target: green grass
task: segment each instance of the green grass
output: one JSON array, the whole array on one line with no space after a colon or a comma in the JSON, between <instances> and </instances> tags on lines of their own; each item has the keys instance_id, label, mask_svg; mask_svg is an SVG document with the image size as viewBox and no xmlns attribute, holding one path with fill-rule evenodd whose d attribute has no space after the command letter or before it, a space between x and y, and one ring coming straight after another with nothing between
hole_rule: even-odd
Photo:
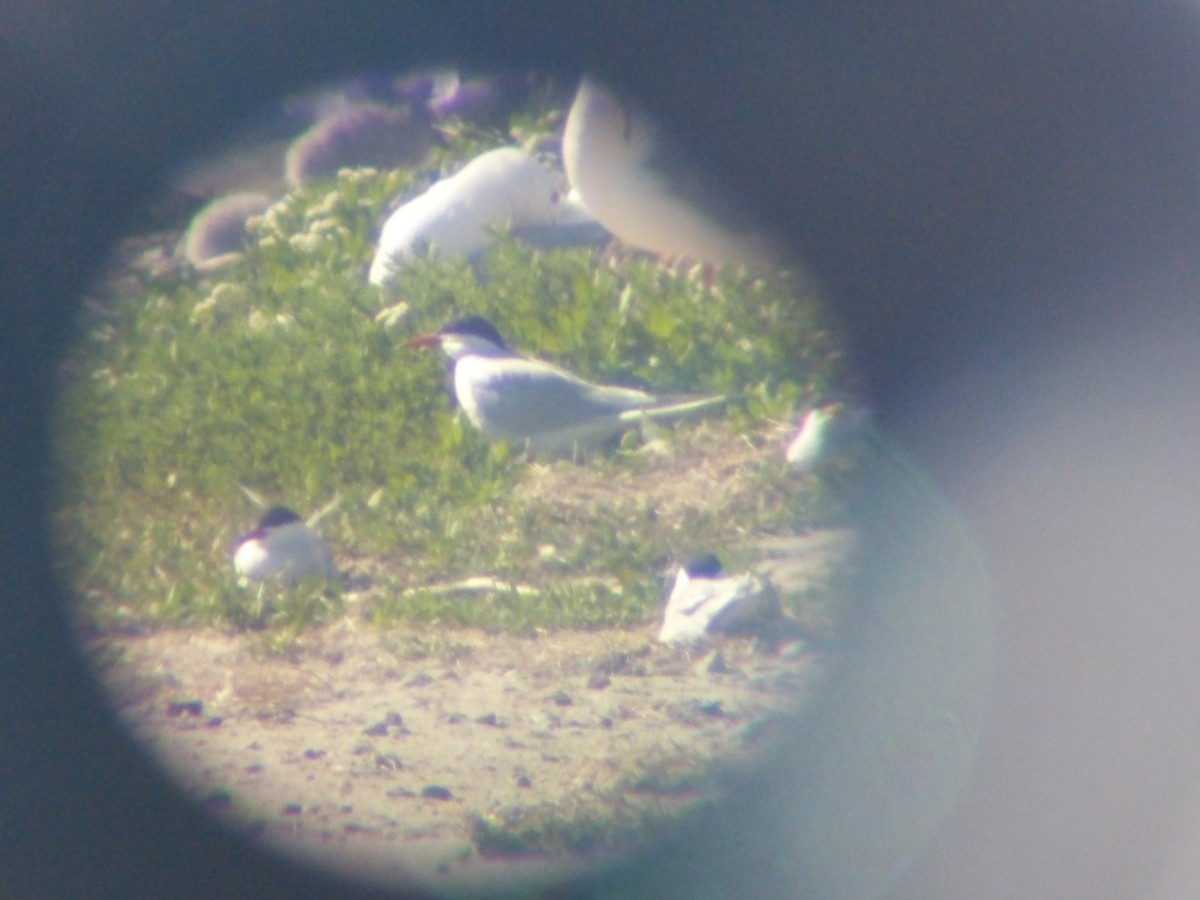
<instances>
[{"instance_id":1,"label":"green grass","mask_svg":"<svg viewBox=\"0 0 1200 900\"><path fill-rule=\"evenodd\" d=\"M685 814L697 816L713 804L733 770L727 763L686 757L673 753L651 752L629 762L628 772L611 784L591 787L566 803L537 802L496 807L483 814L473 814L467 819L475 849L484 857L517 857L539 855L585 854L629 850L653 836L661 839L678 828Z\"/></svg>"},{"instance_id":2,"label":"green grass","mask_svg":"<svg viewBox=\"0 0 1200 900\"><path fill-rule=\"evenodd\" d=\"M673 806L666 807L619 791L612 791L593 799L591 803L580 803L573 807L549 803L502 807L484 814L471 816L468 821L475 850L485 858L518 858L528 856L580 855L627 851L646 841L649 835L660 837L678 827L681 812Z\"/></svg>"},{"instance_id":3,"label":"green grass","mask_svg":"<svg viewBox=\"0 0 1200 900\"><path fill-rule=\"evenodd\" d=\"M609 259L585 248L539 252L499 234L475 270L463 260L430 258L410 265L388 295L365 283L376 223L390 197L419 187L413 173L358 170L288 196L262 217L244 259L208 277L180 273L145 279L140 289L110 298L84 325L64 368L56 422L59 482L57 521L62 570L79 595L81 617L93 628L218 624L236 628L282 627L295 631L345 613L337 586L239 588L230 561L233 540L259 516L238 484L307 515L337 497L341 502L319 525L341 565L371 571L366 614L382 625L401 620L513 630L624 625L654 617L665 564L699 549L719 548L733 565L754 536L804 527L835 509L820 481L787 476L770 441L789 412L838 385L845 376L839 344L824 322L818 297L786 272L763 277L733 268L719 271L711 284L695 273L673 274L635 253ZM651 454L636 436L583 464L529 465L519 449L486 442L451 413L441 354L407 349L407 337L466 313L484 313L517 347L595 379L667 391L729 393L737 399L709 425L684 424L657 434L666 450ZM705 427L719 431L716 454L755 444L758 454L738 464L728 502L719 509L673 504L661 495L696 464L689 457ZM535 589L453 599L426 587L482 575ZM448 166L502 140L465 128L436 161ZM535 486L553 482L626 485L567 503Z\"/></svg>"}]
</instances>

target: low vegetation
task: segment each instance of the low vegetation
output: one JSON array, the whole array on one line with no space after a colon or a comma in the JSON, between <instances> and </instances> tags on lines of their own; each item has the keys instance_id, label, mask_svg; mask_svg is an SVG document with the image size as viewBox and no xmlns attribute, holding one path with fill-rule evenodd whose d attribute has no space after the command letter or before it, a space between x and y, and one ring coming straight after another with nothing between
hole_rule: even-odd
<instances>
[{"instance_id":1,"label":"low vegetation","mask_svg":"<svg viewBox=\"0 0 1200 900\"><path fill-rule=\"evenodd\" d=\"M844 375L838 343L823 321L819 300L799 276L781 273L673 271L639 254L582 248L537 251L498 230L491 248L477 261L433 257L413 263L387 295L365 283L375 233L388 201L424 186L416 172L363 169L290 193L254 223L244 258L206 276L178 269L99 289L64 367L56 427L60 479L57 524L63 572L79 595L83 620L94 629L208 625L301 629L344 613L349 596L377 623L406 620L512 630L620 625L652 620L668 564L701 549L717 548L732 566L751 561L754 538L799 529L835 512L821 481L784 472L780 450L792 412L837 386ZM715 417L630 436L609 452L580 462L531 463L520 448L485 441L451 409L442 355L408 349L407 338L467 312L485 314L522 350L560 363L588 378L670 392L725 393L734 399ZM260 514L242 487L305 515L330 504L318 526L347 577L344 585L239 586L229 560L234 541ZM429 163L449 168L503 139L465 131ZM471 578L493 578L499 589L455 595L453 584Z\"/></svg>"}]
</instances>

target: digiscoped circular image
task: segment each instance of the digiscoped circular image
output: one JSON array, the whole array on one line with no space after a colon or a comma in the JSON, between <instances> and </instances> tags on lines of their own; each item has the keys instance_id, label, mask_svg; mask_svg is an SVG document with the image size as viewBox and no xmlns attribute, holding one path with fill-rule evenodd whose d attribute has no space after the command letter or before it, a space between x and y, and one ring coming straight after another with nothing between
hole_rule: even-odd
<instances>
[{"instance_id":1,"label":"digiscoped circular image","mask_svg":"<svg viewBox=\"0 0 1200 900\"><path fill-rule=\"evenodd\" d=\"M924 842L966 776L982 725L991 664L991 626L985 568L961 520L923 474L876 427L838 326L804 267L635 100L592 78L469 74L452 67L350 80L286 99L222 150L170 172L142 230L123 239L84 302L72 350L62 364L55 427L57 564L74 594L78 641L117 712L146 753L209 814L249 841L356 881L460 891L551 882L656 853L667 879L682 847L728 811L755 803L774 825L755 839L816 896L878 896ZM755 793L766 774L791 786L786 797Z\"/></svg>"}]
</instances>

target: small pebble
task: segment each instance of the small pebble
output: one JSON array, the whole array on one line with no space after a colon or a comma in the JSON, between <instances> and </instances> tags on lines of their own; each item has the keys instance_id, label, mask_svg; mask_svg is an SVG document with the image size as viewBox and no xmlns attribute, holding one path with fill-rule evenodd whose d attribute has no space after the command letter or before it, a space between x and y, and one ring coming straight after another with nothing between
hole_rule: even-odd
<instances>
[{"instance_id":1,"label":"small pebble","mask_svg":"<svg viewBox=\"0 0 1200 900\"><path fill-rule=\"evenodd\" d=\"M446 800L452 799L452 794L450 790L440 785L428 785L421 792L421 796L429 799Z\"/></svg>"},{"instance_id":2,"label":"small pebble","mask_svg":"<svg viewBox=\"0 0 1200 900\"><path fill-rule=\"evenodd\" d=\"M296 803L292 803L284 806L281 812L286 816L293 816L300 815L303 810L301 804Z\"/></svg>"},{"instance_id":3,"label":"small pebble","mask_svg":"<svg viewBox=\"0 0 1200 900\"><path fill-rule=\"evenodd\" d=\"M193 717L201 715L203 710L203 705L201 701L197 700L189 700L185 701L172 701L167 704L167 715L171 717L176 717L186 714Z\"/></svg>"},{"instance_id":4,"label":"small pebble","mask_svg":"<svg viewBox=\"0 0 1200 900\"><path fill-rule=\"evenodd\" d=\"M389 732L389 728L393 728L397 729L396 733L408 733L404 727L402 718L399 713L389 712L382 721L368 727L363 733L369 736L386 736Z\"/></svg>"},{"instance_id":5,"label":"small pebble","mask_svg":"<svg viewBox=\"0 0 1200 900\"><path fill-rule=\"evenodd\" d=\"M720 701L711 701L700 705L699 709L704 715L715 718L726 716Z\"/></svg>"},{"instance_id":6,"label":"small pebble","mask_svg":"<svg viewBox=\"0 0 1200 900\"><path fill-rule=\"evenodd\" d=\"M391 770L400 770L404 768L403 763L397 755L393 754L377 754L375 757L375 763L377 768Z\"/></svg>"}]
</instances>

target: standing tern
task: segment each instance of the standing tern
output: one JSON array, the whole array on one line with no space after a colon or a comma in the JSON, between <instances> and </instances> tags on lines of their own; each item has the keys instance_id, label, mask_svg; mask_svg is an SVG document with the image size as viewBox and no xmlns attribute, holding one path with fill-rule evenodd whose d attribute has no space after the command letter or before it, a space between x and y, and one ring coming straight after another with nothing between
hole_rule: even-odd
<instances>
[{"instance_id":1,"label":"standing tern","mask_svg":"<svg viewBox=\"0 0 1200 900\"><path fill-rule=\"evenodd\" d=\"M527 443L531 451L549 454L567 453L602 443L606 439L647 419L661 420L683 416L721 404L727 399L721 395L701 398L665 398L632 388L592 384L557 366L522 356L511 349L488 319L475 315L453 321L436 332L411 339L410 347L440 347L452 361L455 398L473 426L490 438L503 438L515 443Z\"/></svg>"},{"instance_id":2,"label":"standing tern","mask_svg":"<svg viewBox=\"0 0 1200 900\"><path fill-rule=\"evenodd\" d=\"M780 257L775 243L755 227L733 196L715 187L711 173L704 172L642 109L589 78L583 79L569 112L563 135L563 162L572 186L590 212L610 231L627 244L668 257L680 257L707 264L742 264L762 268Z\"/></svg>"},{"instance_id":3,"label":"standing tern","mask_svg":"<svg viewBox=\"0 0 1200 900\"><path fill-rule=\"evenodd\" d=\"M750 574L738 576L725 576L719 559L710 552L694 559L679 569L667 600L658 640L663 643L696 643L712 633L727 631L761 611L767 602L767 593L762 582Z\"/></svg>"},{"instance_id":4,"label":"standing tern","mask_svg":"<svg viewBox=\"0 0 1200 900\"><path fill-rule=\"evenodd\" d=\"M238 540L234 556L235 571L249 581L264 581L278 575L287 583L292 584L312 576L330 576L336 573L331 556L324 542L293 510L281 506L273 506L264 513L255 529L241 536Z\"/></svg>"}]
</instances>

